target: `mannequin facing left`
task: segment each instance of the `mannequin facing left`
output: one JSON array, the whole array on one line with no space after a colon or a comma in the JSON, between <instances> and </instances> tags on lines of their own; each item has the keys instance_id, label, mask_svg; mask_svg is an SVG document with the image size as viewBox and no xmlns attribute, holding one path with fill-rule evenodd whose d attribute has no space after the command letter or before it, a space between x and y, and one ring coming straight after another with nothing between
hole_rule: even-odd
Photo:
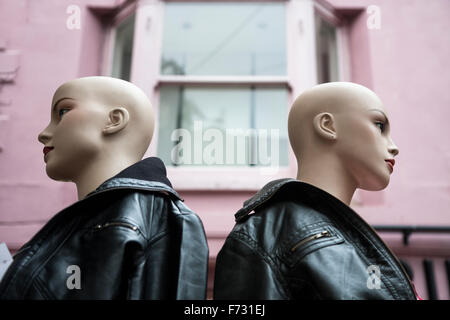
<instances>
[{"instance_id":1,"label":"mannequin facing left","mask_svg":"<svg viewBox=\"0 0 450 320\"><path fill-rule=\"evenodd\" d=\"M89 77L69 81L58 88L53 97L50 124L39 134L38 139L44 146L44 159L48 176L54 180L74 182L77 187L79 201L106 180L141 159L148 147L152 138L154 127L154 113L150 102L145 94L137 87L128 82L117 79L98 77Z\"/></svg>"},{"instance_id":2,"label":"mannequin facing left","mask_svg":"<svg viewBox=\"0 0 450 320\"><path fill-rule=\"evenodd\" d=\"M150 144L154 129L154 114L150 101L142 90L130 82L108 77L86 77L72 80L63 84L55 91L51 105L50 124L39 134L38 139L44 146L43 152L47 175L54 180L72 182L77 185L78 201L58 213L27 243L17 252L0 285L0 299L206 299L208 248L202 223L198 216L186 206L167 178L165 166L159 158L152 157L141 160Z\"/></svg>"}]
</instances>

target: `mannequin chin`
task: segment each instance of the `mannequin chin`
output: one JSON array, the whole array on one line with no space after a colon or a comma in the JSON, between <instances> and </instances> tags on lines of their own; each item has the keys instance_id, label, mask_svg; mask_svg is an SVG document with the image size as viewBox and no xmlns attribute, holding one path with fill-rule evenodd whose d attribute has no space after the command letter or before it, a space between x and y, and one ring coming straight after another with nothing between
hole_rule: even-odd
<instances>
[{"instance_id":1,"label":"mannequin chin","mask_svg":"<svg viewBox=\"0 0 450 320\"><path fill-rule=\"evenodd\" d=\"M378 163L367 164L355 161L354 165L350 164L348 166L350 171L351 169L357 183L357 188L362 189L368 191L379 191L385 189L388 185L390 181L390 174L387 167L385 163L381 163L381 165Z\"/></svg>"},{"instance_id":2,"label":"mannequin chin","mask_svg":"<svg viewBox=\"0 0 450 320\"><path fill-rule=\"evenodd\" d=\"M153 134L154 122L153 110L147 97L140 89L129 82L118 79L106 77L87 77L69 81L60 86L54 94L51 107L51 120L47 127L39 134L38 139L44 146L44 157L47 175L54 180L73 182L77 185L79 200L92 191L102 183L127 167L141 160L150 143Z\"/></svg>"},{"instance_id":3,"label":"mannequin chin","mask_svg":"<svg viewBox=\"0 0 450 320\"><path fill-rule=\"evenodd\" d=\"M349 205L356 188L372 191L382 190L389 184L392 167L387 162L394 164L393 158L400 152L390 137L390 126L386 111L380 99L370 90L360 85L346 82L334 82L319 85L305 92L296 99L290 111L288 126L291 145L297 158L299 171L296 179L314 185L328 192L345 203Z\"/></svg>"}]
</instances>

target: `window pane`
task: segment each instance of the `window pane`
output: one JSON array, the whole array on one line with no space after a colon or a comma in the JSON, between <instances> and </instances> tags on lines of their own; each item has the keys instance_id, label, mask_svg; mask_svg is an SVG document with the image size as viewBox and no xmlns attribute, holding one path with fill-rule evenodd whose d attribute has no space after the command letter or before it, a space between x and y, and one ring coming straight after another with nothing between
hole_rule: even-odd
<instances>
[{"instance_id":1,"label":"window pane","mask_svg":"<svg viewBox=\"0 0 450 320\"><path fill-rule=\"evenodd\" d=\"M285 8L284 3L209 3L204 2L194 3L170 3L165 4L163 44L163 50L161 66L161 73L173 75L286 75Z\"/></svg>"},{"instance_id":2,"label":"window pane","mask_svg":"<svg viewBox=\"0 0 450 320\"><path fill-rule=\"evenodd\" d=\"M330 82L339 80L338 69L337 42L336 39L336 28L332 25L324 20L321 16L316 14L316 37L317 69L318 83Z\"/></svg>"},{"instance_id":3,"label":"window pane","mask_svg":"<svg viewBox=\"0 0 450 320\"><path fill-rule=\"evenodd\" d=\"M134 26L135 16L133 15L128 18L117 27L116 32L114 47L113 61L112 70L112 77L119 78L129 81L130 77L131 64L133 44L134 32Z\"/></svg>"},{"instance_id":4,"label":"window pane","mask_svg":"<svg viewBox=\"0 0 450 320\"><path fill-rule=\"evenodd\" d=\"M163 86L160 93L158 155L168 165L222 165L237 166L247 165L288 166L287 104L287 91L284 87L257 88L248 86L238 87L225 87ZM176 128L183 128L179 135L172 136Z\"/></svg>"}]
</instances>

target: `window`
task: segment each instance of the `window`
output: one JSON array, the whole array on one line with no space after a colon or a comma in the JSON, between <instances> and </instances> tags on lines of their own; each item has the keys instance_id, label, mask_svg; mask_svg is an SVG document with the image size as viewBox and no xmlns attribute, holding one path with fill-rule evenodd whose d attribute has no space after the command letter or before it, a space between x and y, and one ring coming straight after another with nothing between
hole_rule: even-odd
<instances>
[{"instance_id":1,"label":"window","mask_svg":"<svg viewBox=\"0 0 450 320\"><path fill-rule=\"evenodd\" d=\"M318 83L321 83L335 81L339 81L338 66L337 41L336 38L336 28L331 24L321 17L321 15L316 13L315 17L316 29L316 33L317 75Z\"/></svg>"},{"instance_id":2,"label":"window","mask_svg":"<svg viewBox=\"0 0 450 320\"><path fill-rule=\"evenodd\" d=\"M158 156L165 162L168 174L178 189L195 190L205 189L258 190L267 180L296 175L296 159L290 149L287 131L288 110L296 96L319 82L350 80L349 57L345 48L348 41L347 32L342 32L342 22L333 10L315 1L224 1L158 0L144 1L141 5L131 2L113 15L110 35L107 40L109 50L105 55L104 73L133 82L144 90L152 102L157 116L154 138L145 156Z\"/></svg>"},{"instance_id":3,"label":"window","mask_svg":"<svg viewBox=\"0 0 450 320\"><path fill-rule=\"evenodd\" d=\"M287 80L279 80L287 76L286 55L286 11L284 3L252 2L245 3L167 2L165 4L160 75L164 81L160 86L158 155L168 165L178 166L195 165L260 166L274 164L268 160L278 156L277 165L288 166L287 116L288 104ZM188 134L174 140L174 130L183 128ZM199 140L195 132L200 126L202 130ZM208 131L216 133L208 140Z\"/></svg>"},{"instance_id":4,"label":"window","mask_svg":"<svg viewBox=\"0 0 450 320\"><path fill-rule=\"evenodd\" d=\"M114 45L112 68L111 76L114 77L129 81L130 77L132 55L134 34L134 29L135 15L132 15L124 20L122 23L120 23L116 30Z\"/></svg>"}]
</instances>

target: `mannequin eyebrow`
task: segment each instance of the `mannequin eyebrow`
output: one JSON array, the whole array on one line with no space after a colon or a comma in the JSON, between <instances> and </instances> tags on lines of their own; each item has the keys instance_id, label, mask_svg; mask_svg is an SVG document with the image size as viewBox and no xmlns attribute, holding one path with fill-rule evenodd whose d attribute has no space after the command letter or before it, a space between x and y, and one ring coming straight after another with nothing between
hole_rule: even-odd
<instances>
[{"instance_id":1,"label":"mannequin eyebrow","mask_svg":"<svg viewBox=\"0 0 450 320\"><path fill-rule=\"evenodd\" d=\"M56 107L60 101L61 102L63 100L68 99L72 99L73 101L73 98L66 97L62 97L64 98L59 99L54 105L52 109L52 113L56 108Z\"/></svg>"},{"instance_id":2,"label":"mannequin eyebrow","mask_svg":"<svg viewBox=\"0 0 450 320\"><path fill-rule=\"evenodd\" d=\"M389 125L389 120L385 113L382 111L378 109L369 109L369 111L375 111L379 112L384 116L386 120L386 124Z\"/></svg>"}]
</instances>

